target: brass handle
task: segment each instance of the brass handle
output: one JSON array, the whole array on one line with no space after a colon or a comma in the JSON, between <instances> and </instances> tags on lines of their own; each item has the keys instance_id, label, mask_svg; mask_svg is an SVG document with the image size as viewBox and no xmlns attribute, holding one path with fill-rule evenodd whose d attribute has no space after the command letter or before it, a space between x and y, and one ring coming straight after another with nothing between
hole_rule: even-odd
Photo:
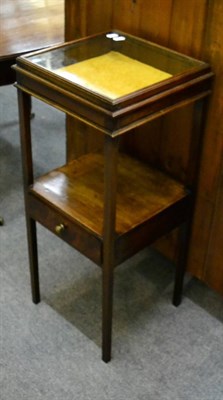
<instances>
[{"instance_id":1,"label":"brass handle","mask_svg":"<svg viewBox=\"0 0 223 400\"><path fill-rule=\"evenodd\" d=\"M61 235L65 229L65 225L62 223L57 225L56 224L55 231L58 235Z\"/></svg>"}]
</instances>

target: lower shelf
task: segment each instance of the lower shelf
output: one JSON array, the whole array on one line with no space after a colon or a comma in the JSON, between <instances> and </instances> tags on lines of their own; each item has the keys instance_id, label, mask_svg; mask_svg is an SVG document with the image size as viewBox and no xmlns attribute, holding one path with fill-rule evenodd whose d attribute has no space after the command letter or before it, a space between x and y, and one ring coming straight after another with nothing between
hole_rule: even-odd
<instances>
[{"instance_id":1,"label":"lower shelf","mask_svg":"<svg viewBox=\"0 0 223 400\"><path fill-rule=\"evenodd\" d=\"M37 179L30 190L30 213L33 217L51 230L53 230L53 223L61 223L65 219L67 224L75 227L72 232L76 240L72 239L72 234L64 239L97 263L101 263L101 251L103 243L104 174L104 160L101 154L88 154ZM118 168L118 186L116 202L117 206L116 213L116 260L117 264L180 224L185 219L190 209L190 197L183 185L162 173L149 167L141 162L126 155L120 153ZM56 215L49 217L48 211L43 219L44 207ZM90 248L98 248L94 257L90 253ZM36 198L36 206L34 203Z\"/></svg>"}]
</instances>

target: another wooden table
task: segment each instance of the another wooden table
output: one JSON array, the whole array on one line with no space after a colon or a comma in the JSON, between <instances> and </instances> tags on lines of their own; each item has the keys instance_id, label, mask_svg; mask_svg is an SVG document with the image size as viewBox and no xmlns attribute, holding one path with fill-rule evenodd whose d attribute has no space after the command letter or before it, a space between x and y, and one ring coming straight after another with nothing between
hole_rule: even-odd
<instances>
[{"instance_id":1,"label":"another wooden table","mask_svg":"<svg viewBox=\"0 0 223 400\"><path fill-rule=\"evenodd\" d=\"M29 52L62 42L64 39L64 0L5 0L1 0L0 5L0 85L9 84L15 82L15 73L10 67L15 63L16 56Z\"/></svg>"},{"instance_id":2,"label":"another wooden table","mask_svg":"<svg viewBox=\"0 0 223 400\"><path fill-rule=\"evenodd\" d=\"M11 67L16 61L16 57L22 54L26 53L59 43L64 40L64 0L5 0L1 0L0 3L0 86L11 84L16 80L15 72ZM0 225L3 225L3 218L0 218Z\"/></svg>"}]
</instances>

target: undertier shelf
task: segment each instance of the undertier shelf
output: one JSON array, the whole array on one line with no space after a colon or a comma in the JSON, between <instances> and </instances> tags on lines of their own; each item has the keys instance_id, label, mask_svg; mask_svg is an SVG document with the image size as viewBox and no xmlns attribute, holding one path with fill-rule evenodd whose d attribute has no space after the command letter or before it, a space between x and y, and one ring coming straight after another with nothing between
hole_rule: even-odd
<instances>
[{"instance_id":1,"label":"undertier shelf","mask_svg":"<svg viewBox=\"0 0 223 400\"><path fill-rule=\"evenodd\" d=\"M36 180L31 190L31 193L56 209L60 211L72 221L79 224L97 237L102 238L103 226L104 194L104 157L100 154L87 154L68 164L52 171ZM143 163L124 154L119 154L118 171L118 183L116 201L116 230L117 236L123 235L141 225L161 212L183 199L187 198L188 194L183 185L161 172L150 167Z\"/></svg>"}]
</instances>

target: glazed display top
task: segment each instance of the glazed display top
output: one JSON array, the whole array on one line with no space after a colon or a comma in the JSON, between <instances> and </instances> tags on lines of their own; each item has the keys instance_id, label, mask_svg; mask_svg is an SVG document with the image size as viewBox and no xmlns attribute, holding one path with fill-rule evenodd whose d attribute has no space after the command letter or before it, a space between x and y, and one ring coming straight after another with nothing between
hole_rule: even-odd
<instances>
[{"instance_id":1,"label":"glazed display top","mask_svg":"<svg viewBox=\"0 0 223 400\"><path fill-rule=\"evenodd\" d=\"M190 74L203 69L206 64L200 61L196 60L150 42L119 32L109 32L78 40L61 46L26 56L25 58L29 65L36 67L36 73L42 74L46 73L49 80L54 80L59 79L60 82L65 81L70 85L71 90L79 88L112 101L127 96L147 90L158 84L160 88L162 84L170 83L176 77L186 77Z\"/></svg>"}]
</instances>

